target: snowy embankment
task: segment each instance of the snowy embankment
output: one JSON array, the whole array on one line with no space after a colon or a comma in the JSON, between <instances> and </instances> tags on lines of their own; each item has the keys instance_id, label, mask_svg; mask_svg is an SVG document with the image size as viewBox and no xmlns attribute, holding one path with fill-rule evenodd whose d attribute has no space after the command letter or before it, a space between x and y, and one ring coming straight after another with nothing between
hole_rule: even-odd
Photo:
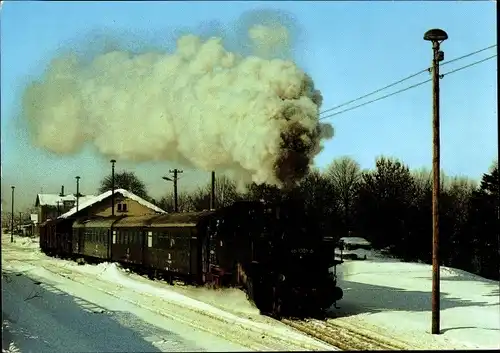
<instances>
[{"instance_id":1,"label":"snowy embankment","mask_svg":"<svg viewBox=\"0 0 500 353\"><path fill-rule=\"evenodd\" d=\"M431 335L431 309L432 267L426 264L406 263L386 258L375 252L367 256L369 260L347 261L336 269L340 278L340 285L344 291L344 298L339 304L340 310L331 310L336 319L381 328L385 333L417 342L425 342L451 348L466 349L500 349L500 305L499 282L485 279L464 271L441 266L441 293L440 297L441 311L441 335Z\"/></svg>"},{"instance_id":2,"label":"snowy embankment","mask_svg":"<svg viewBox=\"0 0 500 353\"><path fill-rule=\"evenodd\" d=\"M142 313L141 320L145 320L156 327L168 324L168 331L182 331L185 337L190 336L194 342L207 342L203 345L176 348L171 345L157 347L156 351L188 350L221 350L225 351L252 350L332 350L334 347L313 339L271 319L258 315L258 311L248 302L242 292L230 291L215 291L177 286L166 286L160 283L147 280L137 275L128 273L115 264L107 264L78 266L75 262L55 259L46 256L39 251L37 243L25 238L16 238L16 243L12 244L2 238L2 272L10 272L10 278L15 278L17 273L41 283L76 298L101 307L107 312L115 310L103 304L107 301L121 304L127 306L127 311L132 317L136 317L138 312ZM197 295L210 294L215 301L227 303L227 308L214 306L193 298ZM88 351L87 342L83 342L81 346L69 349ZM97 346L106 351L114 350L112 346L100 345L98 341ZM66 345L55 346L56 351L65 351ZM190 297L181 294L182 290L195 294ZM38 335L43 336L43 330L38 330ZM80 327L75 322L72 327ZM36 331L32 326L29 331ZM148 352L152 349L142 349Z\"/></svg>"}]
</instances>

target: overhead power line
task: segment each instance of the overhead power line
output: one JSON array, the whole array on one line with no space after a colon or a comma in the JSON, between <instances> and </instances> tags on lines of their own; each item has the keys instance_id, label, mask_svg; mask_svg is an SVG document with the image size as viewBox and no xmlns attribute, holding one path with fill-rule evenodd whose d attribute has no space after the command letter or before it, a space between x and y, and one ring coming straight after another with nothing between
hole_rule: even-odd
<instances>
[{"instance_id":1,"label":"overhead power line","mask_svg":"<svg viewBox=\"0 0 500 353\"><path fill-rule=\"evenodd\" d=\"M372 95L403 82L408 80L421 74L425 72L429 72L430 68L426 68L402 79L376 90L364 95L357 98L320 112L320 115L324 114L331 111L350 104L351 103L355 102ZM474 55L497 46L497 44L492 45L467 54L444 62L439 66L441 66L463 59Z\"/></svg>"},{"instance_id":2,"label":"overhead power line","mask_svg":"<svg viewBox=\"0 0 500 353\"><path fill-rule=\"evenodd\" d=\"M446 61L439 65L441 66L454 62L479 53L489 49L491 49L497 46L496 44L495 44L488 47L470 53L457 58L451 59L453 60Z\"/></svg>"},{"instance_id":3,"label":"overhead power line","mask_svg":"<svg viewBox=\"0 0 500 353\"><path fill-rule=\"evenodd\" d=\"M431 81L433 79L428 79L418 83L397 91L391 93L369 101L343 110L320 117L319 121L327 118L347 112L355 109L375 102L389 97L417 87ZM470 67L486 61L491 59L497 56L497 54L488 57L483 59L464 66L458 68L445 73L439 76L442 78L447 75L449 75Z\"/></svg>"},{"instance_id":4,"label":"overhead power line","mask_svg":"<svg viewBox=\"0 0 500 353\"><path fill-rule=\"evenodd\" d=\"M334 107L327 109L321 112L320 114L323 114L349 104L355 102L372 95L379 92L396 85L421 74L428 71L428 69L425 69L418 72L400 80L391 84L381 88L369 93L357 98Z\"/></svg>"},{"instance_id":5,"label":"overhead power line","mask_svg":"<svg viewBox=\"0 0 500 353\"><path fill-rule=\"evenodd\" d=\"M497 54L493 54L495 55L490 56L478 61L472 63L458 68L450 71L442 75L443 76L447 75L460 71L469 67L473 66L491 59L497 56Z\"/></svg>"}]
</instances>

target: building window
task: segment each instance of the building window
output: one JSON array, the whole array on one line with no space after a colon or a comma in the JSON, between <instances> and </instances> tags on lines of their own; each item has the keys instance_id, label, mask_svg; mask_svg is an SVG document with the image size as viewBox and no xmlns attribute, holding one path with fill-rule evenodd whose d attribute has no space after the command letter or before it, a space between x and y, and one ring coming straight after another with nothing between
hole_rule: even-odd
<instances>
[{"instance_id":1,"label":"building window","mask_svg":"<svg viewBox=\"0 0 500 353\"><path fill-rule=\"evenodd\" d=\"M119 203L117 206L117 210L120 212L125 212L129 211L127 209L127 204L123 203Z\"/></svg>"}]
</instances>

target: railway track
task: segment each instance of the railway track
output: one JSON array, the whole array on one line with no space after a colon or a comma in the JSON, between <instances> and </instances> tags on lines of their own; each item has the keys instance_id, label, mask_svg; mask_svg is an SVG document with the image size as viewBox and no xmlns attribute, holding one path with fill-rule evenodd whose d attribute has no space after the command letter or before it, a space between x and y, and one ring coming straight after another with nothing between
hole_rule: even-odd
<instances>
[{"instance_id":1,"label":"railway track","mask_svg":"<svg viewBox=\"0 0 500 353\"><path fill-rule=\"evenodd\" d=\"M306 320L282 319L283 323L300 331L334 346L342 350L409 350L418 349L417 347L409 345L402 341L391 338L385 337L372 331L364 330L359 327L349 324L344 321L334 320L330 320L323 321L315 319Z\"/></svg>"}]
</instances>

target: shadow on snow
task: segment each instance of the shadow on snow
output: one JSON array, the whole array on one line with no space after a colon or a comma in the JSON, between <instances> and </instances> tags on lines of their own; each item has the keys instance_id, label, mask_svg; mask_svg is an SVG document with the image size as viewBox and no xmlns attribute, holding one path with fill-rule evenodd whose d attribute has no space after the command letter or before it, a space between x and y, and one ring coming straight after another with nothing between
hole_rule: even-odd
<instances>
[{"instance_id":1,"label":"shadow on snow","mask_svg":"<svg viewBox=\"0 0 500 353\"><path fill-rule=\"evenodd\" d=\"M334 318L351 316L366 313L373 313L389 311L423 312L431 310L431 291L415 291L383 286L353 282L346 280L340 280L339 283L344 292L344 298L336 304L340 307L340 309L330 308L328 312L328 316ZM450 296L446 293L442 291L441 296L441 310L452 308L474 306L493 306L497 304L467 300Z\"/></svg>"},{"instance_id":2,"label":"shadow on snow","mask_svg":"<svg viewBox=\"0 0 500 353\"><path fill-rule=\"evenodd\" d=\"M2 272L2 300L10 306L10 310L2 309L2 329L3 333L2 348L7 350L13 341L20 351L55 352L73 352L77 351L96 352L159 352L165 349L179 351L201 351L194 342L187 341L173 332L161 329L143 322L134 315L124 311L111 311L92 303L61 291L49 283L36 281L23 274L13 272L9 273ZM64 332L55 332L51 330L54 326L54 321L58 324L54 327L62 328ZM151 343L156 342L166 346L161 350ZM39 317L32 317L37 311L46 314Z\"/></svg>"}]
</instances>

